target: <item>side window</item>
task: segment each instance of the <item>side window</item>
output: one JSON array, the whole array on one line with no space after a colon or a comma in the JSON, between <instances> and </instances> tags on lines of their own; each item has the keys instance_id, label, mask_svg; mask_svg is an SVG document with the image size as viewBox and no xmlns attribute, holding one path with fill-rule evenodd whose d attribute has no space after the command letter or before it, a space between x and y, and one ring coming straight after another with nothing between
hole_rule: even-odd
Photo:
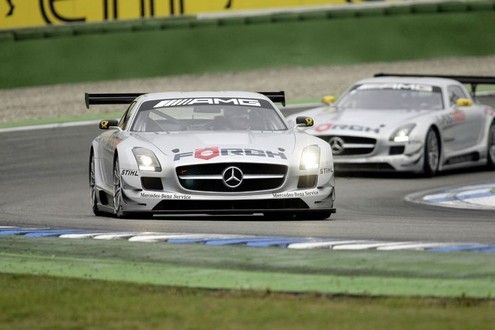
<instances>
[{"instance_id":1,"label":"side window","mask_svg":"<svg viewBox=\"0 0 495 330\"><path fill-rule=\"evenodd\" d=\"M449 86L448 89L449 97L449 101L451 106L456 104L457 99L462 98L469 98L464 91L460 86Z\"/></svg>"},{"instance_id":2,"label":"side window","mask_svg":"<svg viewBox=\"0 0 495 330\"><path fill-rule=\"evenodd\" d=\"M127 126L129 118L136 103L137 102L132 102L131 104L125 112L121 119L120 118L119 127L124 131Z\"/></svg>"}]
</instances>

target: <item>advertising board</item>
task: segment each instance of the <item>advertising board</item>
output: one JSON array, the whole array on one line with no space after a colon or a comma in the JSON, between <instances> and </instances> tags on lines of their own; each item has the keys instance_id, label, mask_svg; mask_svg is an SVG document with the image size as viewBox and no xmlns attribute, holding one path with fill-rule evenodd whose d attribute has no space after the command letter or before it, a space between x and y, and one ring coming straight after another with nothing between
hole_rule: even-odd
<instances>
[{"instance_id":1,"label":"advertising board","mask_svg":"<svg viewBox=\"0 0 495 330\"><path fill-rule=\"evenodd\" d=\"M0 29L14 29L30 27L40 27L50 25L59 25L75 23L93 23L107 21L190 15L218 12L232 12L244 10L267 9L321 5L344 4L347 0L207 0L80 0L0 0Z\"/></svg>"}]
</instances>

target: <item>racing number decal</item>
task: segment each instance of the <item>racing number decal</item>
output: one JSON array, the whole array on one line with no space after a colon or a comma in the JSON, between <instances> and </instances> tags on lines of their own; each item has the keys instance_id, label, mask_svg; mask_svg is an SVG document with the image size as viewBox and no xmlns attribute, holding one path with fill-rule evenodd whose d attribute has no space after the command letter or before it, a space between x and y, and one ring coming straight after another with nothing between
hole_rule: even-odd
<instances>
[{"instance_id":1,"label":"racing number decal","mask_svg":"<svg viewBox=\"0 0 495 330\"><path fill-rule=\"evenodd\" d=\"M314 122L312 118L308 117L305 118L306 124L306 126L313 126L314 124Z\"/></svg>"}]
</instances>

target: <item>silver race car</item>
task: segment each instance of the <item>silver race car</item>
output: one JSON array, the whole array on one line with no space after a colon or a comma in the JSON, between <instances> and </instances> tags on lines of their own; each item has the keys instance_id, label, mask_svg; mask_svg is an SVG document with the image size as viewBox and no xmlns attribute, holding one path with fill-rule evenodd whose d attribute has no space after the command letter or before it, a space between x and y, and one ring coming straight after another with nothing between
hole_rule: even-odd
<instances>
[{"instance_id":1,"label":"silver race car","mask_svg":"<svg viewBox=\"0 0 495 330\"><path fill-rule=\"evenodd\" d=\"M95 215L115 215L119 217L141 217L156 214L248 214L261 213L266 216L317 219L328 218L335 210L334 205L335 195L333 162L331 148L326 142L302 131L301 127L310 127L313 123L312 118L301 116L295 119L295 124L291 128L274 102L286 103L284 92L266 93L238 92L168 92L164 93L132 94L86 94L86 106L98 104L130 104L120 120L102 120L99 128L107 130L93 140L90 151L89 164L89 177L91 204Z\"/></svg>"},{"instance_id":2,"label":"silver race car","mask_svg":"<svg viewBox=\"0 0 495 330\"><path fill-rule=\"evenodd\" d=\"M486 165L490 169L495 169L495 112L491 107L477 103L475 97L477 84L495 84L495 77L451 76L437 76L378 74L373 78L359 81L346 90L336 103L332 103L335 99L331 97L324 98L328 105L299 113L314 118L315 126L306 129L307 132L328 142L333 152L336 171L402 171L421 173L431 176L439 171L470 166ZM471 84L472 88L471 96L462 84Z\"/></svg>"}]
</instances>

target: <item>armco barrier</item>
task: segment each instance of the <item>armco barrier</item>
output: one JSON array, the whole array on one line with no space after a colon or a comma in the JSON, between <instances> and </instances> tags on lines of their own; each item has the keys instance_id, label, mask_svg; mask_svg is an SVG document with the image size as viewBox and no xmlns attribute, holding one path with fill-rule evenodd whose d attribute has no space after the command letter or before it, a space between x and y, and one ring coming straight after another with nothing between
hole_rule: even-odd
<instances>
[{"instance_id":1,"label":"armco barrier","mask_svg":"<svg viewBox=\"0 0 495 330\"><path fill-rule=\"evenodd\" d=\"M235 26L234 25L279 23L316 20L372 17L398 15L433 14L468 12L473 11L495 11L495 0L466 0L461 1L402 3L394 3L386 2L371 6L365 5L355 5L342 8L334 7L316 10L295 10L265 14L223 17L219 18L201 18L194 16L189 16L168 18L112 22L85 24L77 23L58 26L52 26L40 28L30 28L14 30L7 30L0 32L0 42L8 42L42 38L63 37L92 34L171 29Z\"/></svg>"}]
</instances>

